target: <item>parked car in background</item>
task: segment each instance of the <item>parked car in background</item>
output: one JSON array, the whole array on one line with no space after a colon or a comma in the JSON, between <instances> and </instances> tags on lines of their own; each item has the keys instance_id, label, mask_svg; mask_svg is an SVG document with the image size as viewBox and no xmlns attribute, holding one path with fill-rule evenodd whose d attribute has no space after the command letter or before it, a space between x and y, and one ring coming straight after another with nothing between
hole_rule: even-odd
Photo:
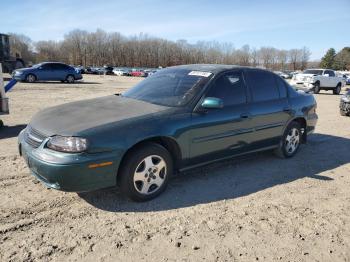
<instances>
[{"instance_id":1,"label":"parked car in background","mask_svg":"<svg viewBox=\"0 0 350 262\"><path fill-rule=\"evenodd\" d=\"M350 116L350 90L348 90L347 93L342 96L340 102L340 114L343 116Z\"/></svg>"},{"instance_id":2,"label":"parked car in background","mask_svg":"<svg viewBox=\"0 0 350 262\"><path fill-rule=\"evenodd\" d=\"M76 71L80 73L80 74L84 74L85 72L85 68L82 66L71 66L73 67L77 70Z\"/></svg>"},{"instance_id":3,"label":"parked car in background","mask_svg":"<svg viewBox=\"0 0 350 262\"><path fill-rule=\"evenodd\" d=\"M348 74L343 74L343 78L345 82L346 85L350 85L350 73Z\"/></svg>"},{"instance_id":4,"label":"parked car in background","mask_svg":"<svg viewBox=\"0 0 350 262\"><path fill-rule=\"evenodd\" d=\"M45 62L33 66L29 68L18 69L14 71L12 75L15 80L21 81L25 81L31 83L37 81L58 81L72 83L83 78L80 72L74 68L63 63L53 62Z\"/></svg>"},{"instance_id":5,"label":"parked car in background","mask_svg":"<svg viewBox=\"0 0 350 262\"><path fill-rule=\"evenodd\" d=\"M113 71L114 75L121 76L125 75L126 73L126 71L119 68L114 68Z\"/></svg>"},{"instance_id":6,"label":"parked car in background","mask_svg":"<svg viewBox=\"0 0 350 262\"><path fill-rule=\"evenodd\" d=\"M36 114L26 128L19 134L19 151L35 177L49 187L66 191L89 191L118 185L123 193L137 201L149 200L159 195L166 187L170 178L176 170L183 170L238 155L265 150L274 150L279 157L290 158L296 154L301 144L307 142L307 135L313 132L317 121L316 102L312 94L296 91L280 77L266 70L245 67L222 65L185 65L163 69L151 77L145 79L121 95L113 95L61 105L46 109Z\"/></svg>"},{"instance_id":7,"label":"parked car in background","mask_svg":"<svg viewBox=\"0 0 350 262\"><path fill-rule=\"evenodd\" d=\"M288 79L289 78L289 74L287 74L281 71L274 71L274 73L285 79Z\"/></svg>"},{"instance_id":8,"label":"parked car in background","mask_svg":"<svg viewBox=\"0 0 350 262\"><path fill-rule=\"evenodd\" d=\"M138 77L145 77L146 75L144 71L142 70L136 70L131 72L131 76Z\"/></svg>"},{"instance_id":9,"label":"parked car in background","mask_svg":"<svg viewBox=\"0 0 350 262\"><path fill-rule=\"evenodd\" d=\"M302 73L294 75L292 79L291 83L297 85L301 85L317 94L322 90L333 90L333 94L340 94L343 85L343 81L341 77L336 76L335 71L328 69L308 69Z\"/></svg>"}]
</instances>

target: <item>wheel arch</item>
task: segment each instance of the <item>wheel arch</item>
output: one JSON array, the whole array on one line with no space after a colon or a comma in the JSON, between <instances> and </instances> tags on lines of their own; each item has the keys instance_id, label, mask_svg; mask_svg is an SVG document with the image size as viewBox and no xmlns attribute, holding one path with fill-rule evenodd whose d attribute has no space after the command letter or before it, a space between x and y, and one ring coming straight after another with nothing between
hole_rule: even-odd
<instances>
[{"instance_id":1,"label":"wheel arch","mask_svg":"<svg viewBox=\"0 0 350 262\"><path fill-rule=\"evenodd\" d=\"M119 173L121 169L121 167L124 163L128 155L129 154L134 150L143 145L149 143L154 143L158 144L162 146L169 151L170 154L174 162L174 167L176 168L180 163L182 159L182 154L180 146L178 144L175 139L167 136L157 136L153 137L147 138L146 139L139 141L135 144L128 148L128 149L123 155L119 165L117 177L117 185L119 185L119 181L120 177Z\"/></svg>"},{"instance_id":2,"label":"wheel arch","mask_svg":"<svg viewBox=\"0 0 350 262\"><path fill-rule=\"evenodd\" d=\"M306 143L307 141L307 122L305 118L301 116L297 116L293 118L286 124L286 125L284 129L284 133L286 129L292 122L297 122L301 126L303 134L302 135L302 143Z\"/></svg>"}]
</instances>

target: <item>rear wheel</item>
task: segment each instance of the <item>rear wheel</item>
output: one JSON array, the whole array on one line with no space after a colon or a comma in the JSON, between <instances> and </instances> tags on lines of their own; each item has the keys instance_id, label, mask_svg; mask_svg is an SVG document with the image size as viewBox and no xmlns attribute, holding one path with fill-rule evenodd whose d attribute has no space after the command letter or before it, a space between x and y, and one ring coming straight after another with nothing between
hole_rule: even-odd
<instances>
[{"instance_id":1,"label":"rear wheel","mask_svg":"<svg viewBox=\"0 0 350 262\"><path fill-rule=\"evenodd\" d=\"M320 83L318 82L316 82L314 86L314 93L317 94L320 92Z\"/></svg>"},{"instance_id":2,"label":"rear wheel","mask_svg":"<svg viewBox=\"0 0 350 262\"><path fill-rule=\"evenodd\" d=\"M75 79L73 75L69 75L66 77L66 81L69 83L74 83L75 81Z\"/></svg>"},{"instance_id":3,"label":"rear wheel","mask_svg":"<svg viewBox=\"0 0 350 262\"><path fill-rule=\"evenodd\" d=\"M167 185L169 178L173 172L173 162L170 153L165 148L158 144L152 143L148 143L134 149L127 155L120 172L120 183L121 191L127 196L133 200L138 201L145 201L150 200L156 197L164 191Z\"/></svg>"},{"instance_id":4,"label":"rear wheel","mask_svg":"<svg viewBox=\"0 0 350 262\"><path fill-rule=\"evenodd\" d=\"M285 131L285 132L280 142L279 148L275 150L276 155L282 158L289 158L295 155L297 152L299 148L302 138L301 128L299 123L297 122L293 122L289 124L289 125Z\"/></svg>"},{"instance_id":5,"label":"rear wheel","mask_svg":"<svg viewBox=\"0 0 350 262\"><path fill-rule=\"evenodd\" d=\"M32 83L36 81L36 76L32 74L28 74L26 77L26 82Z\"/></svg>"},{"instance_id":6,"label":"rear wheel","mask_svg":"<svg viewBox=\"0 0 350 262\"><path fill-rule=\"evenodd\" d=\"M338 84L334 90L333 88L333 94L339 95L341 91L341 83L338 83Z\"/></svg>"}]
</instances>

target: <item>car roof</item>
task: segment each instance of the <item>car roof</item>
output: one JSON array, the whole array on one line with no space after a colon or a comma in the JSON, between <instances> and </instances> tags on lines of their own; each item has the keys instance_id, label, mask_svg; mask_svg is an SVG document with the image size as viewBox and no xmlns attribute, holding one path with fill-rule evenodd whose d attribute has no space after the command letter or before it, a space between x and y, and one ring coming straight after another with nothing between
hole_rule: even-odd
<instances>
[{"instance_id":1,"label":"car roof","mask_svg":"<svg viewBox=\"0 0 350 262\"><path fill-rule=\"evenodd\" d=\"M223 71L235 69L256 69L265 71L269 71L264 69L253 67L243 66L235 65L215 64L189 64L187 65L183 65L168 67L166 68L174 68L185 69L195 71L202 71L214 73L214 74L219 73Z\"/></svg>"}]
</instances>

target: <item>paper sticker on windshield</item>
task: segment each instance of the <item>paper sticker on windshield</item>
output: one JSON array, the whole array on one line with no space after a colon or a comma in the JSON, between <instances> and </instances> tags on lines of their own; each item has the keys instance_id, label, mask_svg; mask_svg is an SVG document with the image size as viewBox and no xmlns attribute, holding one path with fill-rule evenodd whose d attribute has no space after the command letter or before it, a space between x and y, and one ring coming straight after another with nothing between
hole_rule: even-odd
<instances>
[{"instance_id":1,"label":"paper sticker on windshield","mask_svg":"<svg viewBox=\"0 0 350 262\"><path fill-rule=\"evenodd\" d=\"M198 76L204 77L208 77L213 73L208 72L198 71L192 71L187 75Z\"/></svg>"}]
</instances>

